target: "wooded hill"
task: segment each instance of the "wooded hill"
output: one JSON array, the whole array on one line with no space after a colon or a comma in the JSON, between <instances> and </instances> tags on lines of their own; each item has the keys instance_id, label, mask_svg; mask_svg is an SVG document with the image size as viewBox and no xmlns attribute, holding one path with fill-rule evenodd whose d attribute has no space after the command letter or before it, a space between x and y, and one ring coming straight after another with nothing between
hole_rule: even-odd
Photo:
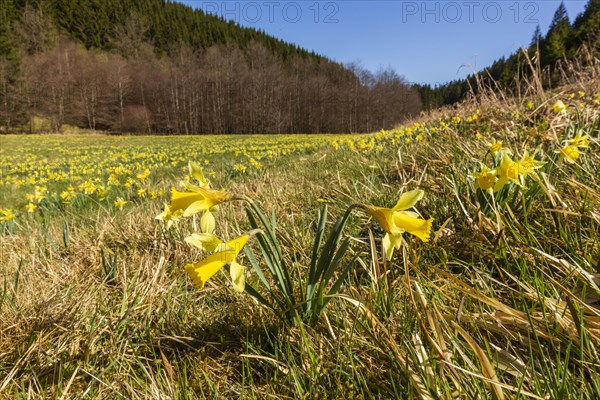
<instances>
[{"instance_id":1,"label":"wooded hill","mask_svg":"<svg viewBox=\"0 0 600 400\"><path fill-rule=\"evenodd\" d=\"M548 88L560 83L560 79L557 63L574 59L583 44L592 51L597 52L600 47L600 0L589 0L583 12L577 16L571 25L566 9L562 1L557 9L547 32L543 36L539 26L537 26L526 54L521 51L516 52L508 57L503 57L496 61L489 67L478 73L478 77L471 75L464 79L455 80L445 84L435 86L427 85L415 85L421 96L424 108L430 109L445 105L453 104L464 99L467 94L472 91L476 93L483 84L501 90L510 90L523 81L523 77L531 73L527 58L531 60L544 70L544 85ZM539 60L535 55L540 54Z\"/></svg>"},{"instance_id":2,"label":"wooded hill","mask_svg":"<svg viewBox=\"0 0 600 400\"><path fill-rule=\"evenodd\" d=\"M179 3L161 0L0 0L0 132L58 131L66 125L92 129L166 134L361 132L390 128L421 109L418 93L391 69L372 73L355 66L345 66L254 29L246 28Z\"/></svg>"}]
</instances>

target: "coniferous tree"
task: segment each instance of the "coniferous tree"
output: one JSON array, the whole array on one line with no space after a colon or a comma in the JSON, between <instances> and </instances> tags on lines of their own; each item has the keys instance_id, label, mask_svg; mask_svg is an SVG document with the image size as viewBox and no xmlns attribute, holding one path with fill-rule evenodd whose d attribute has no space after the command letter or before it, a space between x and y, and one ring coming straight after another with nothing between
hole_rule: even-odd
<instances>
[{"instance_id":1,"label":"coniferous tree","mask_svg":"<svg viewBox=\"0 0 600 400\"><path fill-rule=\"evenodd\" d=\"M533 34L530 44L530 48L539 46L543 40L543 36L541 30L540 25L538 24Z\"/></svg>"},{"instance_id":2,"label":"coniferous tree","mask_svg":"<svg viewBox=\"0 0 600 400\"><path fill-rule=\"evenodd\" d=\"M544 45L542 48L542 59L544 65L553 65L556 61L565 57L567 53L567 44L571 30L570 24L566 8L562 1L555 12L554 16L544 40Z\"/></svg>"}]
</instances>

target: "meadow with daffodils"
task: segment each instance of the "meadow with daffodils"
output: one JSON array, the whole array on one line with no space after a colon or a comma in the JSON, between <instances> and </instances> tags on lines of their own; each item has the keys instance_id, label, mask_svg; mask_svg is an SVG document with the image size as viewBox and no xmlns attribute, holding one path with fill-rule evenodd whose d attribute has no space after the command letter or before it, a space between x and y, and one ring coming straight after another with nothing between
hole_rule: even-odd
<instances>
[{"instance_id":1,"label":"meadow with daffodils","mask_svg":"<svg viewBox=\"0 0 600 400\"><path fill-rule=\"evenodd\" d=\"M361 135L141 136L73 135L1 136L0 161L0 398L418 398L429 399L466 398L600 399L600 137L600 88L591 85L524 99L465 103L459 108L437 110L394 130Z\"/></svg>"}]
</instances>

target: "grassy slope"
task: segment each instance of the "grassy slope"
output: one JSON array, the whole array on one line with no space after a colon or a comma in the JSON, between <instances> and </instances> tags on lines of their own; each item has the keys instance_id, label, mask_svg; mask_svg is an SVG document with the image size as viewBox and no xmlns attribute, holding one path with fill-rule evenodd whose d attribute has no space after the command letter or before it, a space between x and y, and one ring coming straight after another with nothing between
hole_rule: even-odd
<instances>
[{"instance_id":1,"label":"grassy slope","mask_svg":"<svg viewBox=\"0 0 600 400\"><path fill-rule=\"evenodd\" d=\"M301 269L306 265L320 198L330 200L337 215L349 204L358 201L390 207L401 191L421 187L427 195L418 208L426 216L435 218L436 238L425 244L407 236L407 244L387 265L368 243L369 228L378 239L382 231L364 216L355 216L347 232L361 241L354 244L367 270L379 275L373 281L364 269L357 269L344 292L365 305L358 308L348 301L335 300L317 326L285 327L248 297L234 294L224 274L218 274L201 293L195 289L180 266L202 256L182 241L189 228L186 224L165 235L154 217L162 207L161 201L135 203L122 211L89 208L84 212L56 215L45 227L27 218L2 235L2 279L0 283L0 397L90 398L287 398L500 398L504 397L599 398L600 311L591 282L597 283L600 253L600 154L598 150L598 106L592 106L591 92L599 87L590 87L582 104L570 109L571 120L548 111L554 99L534 99L534 109L509 101L474 105L450 112L448 118L461 115L461 120L408 145L394 135L379 139L384 151L323 148L315 153L291 156L258 176L219 182L232 192L251 196L278 216L288 256L295 256ZM538 184L528 177L526 194L494 212L482 212L473 180L468 177L483 159L492 138L500 139L516 153L542 146L540 155L547 162ZM566 129L581 128L592 137L591 147L574 166L559 162L554 152ZM248 229L240 206L221 206L218 235L230 238ZM464 120L481 106L481 118L470 124ZM115 256L116 274L104 272ZM63 242L64 220L68 221L69 239ZM440 115L430 115L433 126Z\"/></svg>"}]
</instances>

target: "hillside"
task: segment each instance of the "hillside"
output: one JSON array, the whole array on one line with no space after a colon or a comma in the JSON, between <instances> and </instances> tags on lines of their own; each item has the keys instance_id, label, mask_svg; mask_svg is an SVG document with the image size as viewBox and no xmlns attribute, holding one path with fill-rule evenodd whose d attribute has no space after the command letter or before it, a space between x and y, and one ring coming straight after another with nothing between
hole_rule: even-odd
<instances>
[{"instance_id":1,"label":"hillside","mask_svg":"<svg viewBox=\"0 0 600 400\"><path fill-rule=\"evenodd\" d=\"M25 1L21 0L1 0L0 4L3 12L0 16L0 30L7 32L12 22L20 19L28 6L41 8L51 19L61 31L90 49L114 50L118 34L118 28L127 24L132 16L143 21L147 26L146 37L160 53L168 52L175 44L184 43L195 49L206 49L217 44L225 44L232 41L243 49L253 42L259 43L277 55L285 58L295 56L310 57L323 62L329 62L325 58L251 28L245 28L216 16L206 14L202 11L176 2L160 0L83 0L75 2L68 0Z\"/></svg>"},{"instance_id":2,"label":"hillside","mask_svg":"<svg viewBox=\"0 0 600 400\"><path fill-rule=\"evenodd\" d=\"M170 134L229 133L283 133L360 132L389 128L421 110L418 95L395 71L388 70L375 74L355 68L349 68L253 29L248 29L184 5L163 0L117 1L84 0L75 2L66 0L31 1L1 0L0 35L0 132L49 132L71 127L101 130Z\"/></svg>"},{"instance_id":3,"label":"hillside","mask_svg":"<svg viewBox=\"0 0 600 400\"><path fill-rule=\"evenodd\" d=\"M597 52L600 47L600 0L589 0L584 11L574 19L571 25L564 3L559 5L547 32L543 36L538 25L533 35L530 46L526 49L527 57L522 51L518 51L507 57L500 58L487 68L475 75L471 75L464 79L455 80L441 85L433 86L425 84L415 86L419 91L424 107L430 109L445 105L454 104L464 99L469 92L476 92L483 87L493 87L499 90L515 90L517 85L523 83L522 75L532 75L532 69L528 64L531 59L534 67L546 71L542 76L543 84L547 87L554 87L561 83L560 68L556 65L582 58L576 56L584 44L591 52ZM540 57L535 56L540 53Z\"/></svg>"}]
</instances>

